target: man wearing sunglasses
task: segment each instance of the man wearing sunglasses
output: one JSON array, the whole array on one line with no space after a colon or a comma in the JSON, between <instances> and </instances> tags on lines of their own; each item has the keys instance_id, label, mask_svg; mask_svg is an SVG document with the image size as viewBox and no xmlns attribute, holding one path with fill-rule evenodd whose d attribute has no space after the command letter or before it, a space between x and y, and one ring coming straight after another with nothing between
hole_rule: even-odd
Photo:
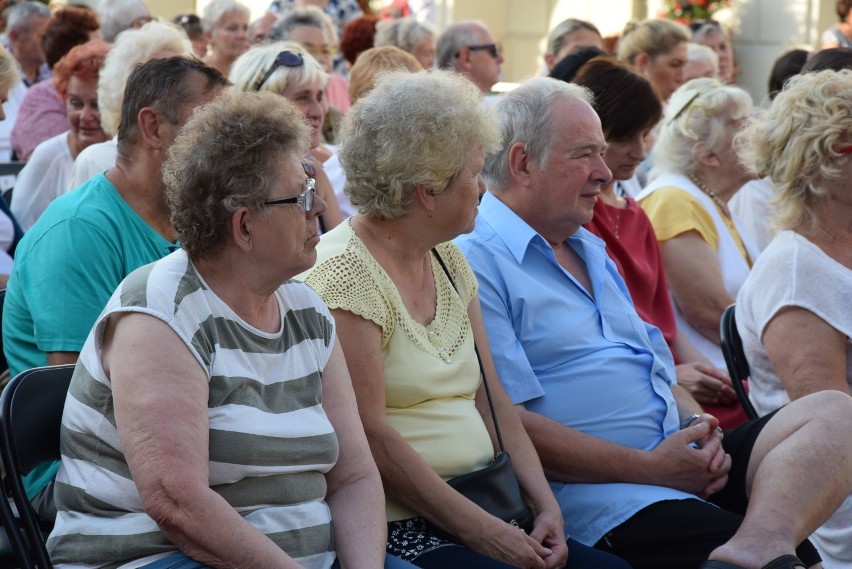
<instances>
[{"instance_id":1,"label":"man wearing sunglasses","mask_svg":"<svg viewBox=\"0 0 852 569\"><path fill-rule=\"evenodd\" d=\"M501 70L501 65L504 60L495 39L483 22L475 20L466 20L450 25L437 40L435 65L439 68L451 69L468 76L480 89L484 93L490 92L492 87L500 80Z\"/></svg>"}]
</instances>

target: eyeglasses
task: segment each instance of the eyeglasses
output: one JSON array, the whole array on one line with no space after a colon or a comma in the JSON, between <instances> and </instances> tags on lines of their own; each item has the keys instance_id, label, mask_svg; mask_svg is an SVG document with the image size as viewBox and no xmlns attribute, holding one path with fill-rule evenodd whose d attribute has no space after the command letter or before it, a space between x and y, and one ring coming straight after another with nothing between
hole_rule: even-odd
<instances>
[{"instance_id":1,"label":"eyeglasses","mask_svg":"<svg viewBox=\"0 0 852 569\"><path fill-rule=\"evenodd\" d=\"M316 194L316 181L312 178L306 178L305 185L305 189L297 196L272 200L263 201L263 205L277 205L281 204L294 205L298 205L305 213L309 213L314 208L314 198Z\"/></svg>"},{"instance_id":2,"label":"eyeglasses","mask_svg":"<svg viewBox=\"0 0 852 569\"><path fill-rule=\"evenodd\" d=\"M200 19L198 15L192 14L184 14L186 15L179 16L176 22L178 24L181 26L196 25L200 24Z\"/></svg>"},{"instance_id":3,"label":"eyeglasses","mask_svg":"<svg viewBox=\"0 0 852 569\"><path fill-rule=\"evenodd\" d=\"M293 68L302 66L304 62L302 55L300 54L289 51L281 51L276 57L272 65L262 78L257 82L254 88L255 91L260 91L261 88L265 83L278 68L282 66L290 68Z\"/></svg>"},{"instance_id":4,"label":"eyeglasses","mask_svg":"<svg viewBox=\"0 0 852 569\"><path fill-rule=\"evenodd\" d=\"M466 46L468 50L473 51L480 51L487 50L492 58L496 59L500 56L500 52L497 44L493 43L485 44ZM455 53L457 59L460 55L461 51Z\"/></svg>"},{"instance_id":5,"label":"eyeglasses","mask_svg":"<svg viewBox=\"0 0 852 569\"><path fill-rule=\"evenodd\" d=\"M840 154L845 155L852 154L852 146L843 146L839 148L838 147L837 152Z\"/></svg>"}]
</instances>

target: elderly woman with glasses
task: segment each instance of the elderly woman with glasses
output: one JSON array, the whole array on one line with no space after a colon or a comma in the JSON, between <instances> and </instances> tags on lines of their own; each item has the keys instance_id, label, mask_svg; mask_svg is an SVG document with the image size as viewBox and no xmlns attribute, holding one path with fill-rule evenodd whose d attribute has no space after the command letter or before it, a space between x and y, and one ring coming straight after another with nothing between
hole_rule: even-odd
<instances>
[{"instance_id":1,"label":"elderly woman with glasses","mask_svg":"<svg viewBox=\"0 0 852 569\"><path fill-rule=\"evenodd\" d=\"M765 115L752 121L739 140L744 160L753 170L771 177L776 193L774 224L779 230L768 247L763 251L737 297L736 320L750 366L750 399L761 416L813 392L832 390L852 394L852 319L849 308L852 285L852 234L848 221L852 218L852 193L848 184L852 171L852 71L826 71L795 76L778 95ZM852 499L847 499L841 509L812 536L827 569L852 566Z\"/></svg>"},{"instance_id":2,"label":"elderly woman with glasses","mask_svg":"<svg viewBox=\"0 0 852 569\"><path fill-rule=\"evenodd\" d=\"M477 295L477 282L461 251L448 241L473 229L479 199L485 188L480 176L485 156L499 143L499 130L481 103L480 89L462 76L445 71L426 73L397 72L382 76L375 88L357 101L344 121L340 159L347 174L346 191L358 213L324 236L318 248L318 263L305 279L332 309L358 401L360 414L384 483L389 524L388 551L423 568L463 567L560 569L564 566L605 568L626 567L620 560L572 541L568 552L561 512L546 481L536 453L494 370ZM525 532L482 508L448 483L449 479L488 467L499 447L492 417L496 419L520 485L533 513ZM485 387L486 381L493 399L493 415ZM478 364L477 347L486 377Z\"/></svg>"},{"instance_id":3,"label":"elderly woman with glasses","mask_svg":"<svg viewBox=\"0 0 852 569\"><path fill-rule=\"evenodd\" d=\"M362 428L332 316L311 288L290 278L314 264L319 239L317 218L326 208L300 163L308 145L309 131L294 105L269 93L233 93L199 109L177 136L164 167L168 205L182 249L131 274L120 284L90 333L75 371L64 414L58 500L63 507L47 546L57 567L118 565L132 561L135 567L159 568L242 567L331 567L337 558L342 567L381 567L384 557L385 529L381 483Z\"/></svg>"},{"instance_id":4,"label":"elderly woman with glasses","mask_svg":"<svg viewBox=\"0 0 852 569\"><path fill-rule=\"evenodd\" d=\"M235 90L248 92L253 91L270 91L292 101L303 114L311 129L310 148L314 149L320 146L321 130L325 113L324 98L328 75L306 49L294 42L279 42L252 48L235 62L230 77ZM303 159L303 164L308 175L316 180L317 192L327 204L327 209L320 218L320 228L322 232L330 230L342 221L343 217L333 190L320 162L307 151Z\"/></svg>"},{"instance_id":5,"label":"elderly woman with glasses","mask_svg":"<svg viewBox=\"0 0 852 569\"><path fill-rule=\"evenodd\" d=\"M656 166L651 172L652 181L638 196L639 203L650 219L660 246L664 268L674 303L677 327L700 353L717 368L726 368L720 345L720 319L725 308L733 302L758 253L749 235L729 209L728 201L753 176L740 160L733 146L733 139L752 109L751 97L740 88L723 84L714 79L701 78L687 82L673 96L663 118L659 136L654 149Z\"/></svg>"}]
</instances>

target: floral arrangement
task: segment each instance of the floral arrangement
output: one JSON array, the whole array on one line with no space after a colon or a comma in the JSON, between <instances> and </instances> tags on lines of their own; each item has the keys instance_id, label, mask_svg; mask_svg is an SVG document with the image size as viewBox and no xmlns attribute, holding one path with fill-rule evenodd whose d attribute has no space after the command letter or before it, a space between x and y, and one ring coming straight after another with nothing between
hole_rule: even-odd
<instances>
[{"instance_id":1,"label":"floral arrangement","mask_svg":"<svg viewBox=\"0 0 852 569\"><path fill-rule=\"evenodd\" d=\"M671 19L687 24L694 21L708 19L712 17L715 12L723 8L731 7L733 0L665 0L659 13L659 17Z\"/></svg>"}]
</instances>

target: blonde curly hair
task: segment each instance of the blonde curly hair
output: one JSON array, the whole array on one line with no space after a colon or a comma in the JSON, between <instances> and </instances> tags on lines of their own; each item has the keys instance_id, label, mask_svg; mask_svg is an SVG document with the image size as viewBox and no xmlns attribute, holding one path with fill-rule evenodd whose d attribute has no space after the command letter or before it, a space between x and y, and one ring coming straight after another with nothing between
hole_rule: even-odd
<instances>
[{"instance_id":1,"label":"blonde curly hair","mask_svg":"<svg viewBox=\"0 0 852 569\"><path fill-rule=\"evenodd\" d=\"M775 187L777 196L772 203L777 207L777 215L772 224L778 229L789 229L807 223L817 223L813 205L826 195L825 182L839 179L841 172L838 163L842 156L838 148L849 144L852 131L852 70L815 72L792 77L765 113L752 119L747 127L737 137L735 145L744 163L760 176L769 176Z\"/></svg>"}]
</instances>

